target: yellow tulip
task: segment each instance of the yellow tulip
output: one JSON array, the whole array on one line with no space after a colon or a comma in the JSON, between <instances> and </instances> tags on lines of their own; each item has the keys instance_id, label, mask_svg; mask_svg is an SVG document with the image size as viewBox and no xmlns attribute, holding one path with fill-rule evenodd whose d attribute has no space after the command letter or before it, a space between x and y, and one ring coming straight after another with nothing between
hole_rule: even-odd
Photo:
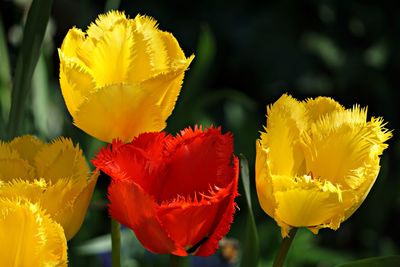
<instances>
[{"instance_id":1,"label":"yellow tulip","mask_svg":"<svg viewBox=\"0 0 400 267\"><path fill-rule=\"evenodd\" d=\"M52 218L63 226L67 240L71 239L77 232L80 228L84 219L98 176L97 171L90 176L90 171L79 147L75 147L70 139L59 138L48 144L44 143L33 136L24 136L16 138L9 143L0 143L0 197L15 198L16 196L25 198L34 203L38 203Z\"/></svg>"},{"instance_id":2,"label":"yellow tulip","mask_svg":"<svg viewBox=\"0 0 400 267\"><path fill-rule=\"evenodd\" d=\"M306 227L316 234L320 228L330 228L336 230L342 222L352 215L365 199L376 179L380 168L380 155L388 145L384 143L391 137L391 132L386 130L382 119L373 117L367 122L367 110L356 105L351 109L346 109L331 98L321 97L299 101L287 95L283 95L279 100L267 108L267 125L256 145L256 183L258 196L261 206L266 213L273 218L281 228L282 236L286 237L292 227Z\"/></svg>"},{"instance_id":3,"label":"yellow tulip","mask_svg":"<svg viewBox=\"0 0 400 267\"><path fill-rule=\"evenodd\" d=\"M98 16L95 22L90 25L85 33L75 27L69 30L59 50L60 66L60 85L66 105L74 121L75 125L87 133L103 141L111 142L115 137L127 142L142 132L160 131L165 128L167 119L173 111L181 86L185 71L194 57L186 58L178 43L171 33L159 30L156 21L150 17L138 15L133 19L126 18L125 13L114 11Z\"/></svg>"},{"instance_id":4,"label":"yellow tulip","mask_svg":"<svg viewBox=\"0 0 400 267\"><path fill-rule=\"evenodd\" d=\"M60 266L67 266L67 244L63 228L41 209L39 203L33 204L24 200L18 199L11 200L0 198L0 242L1 246L0 253L0 266L15 267L27 267L36 266L41 267Z\"/></svg>"}]
</instances>

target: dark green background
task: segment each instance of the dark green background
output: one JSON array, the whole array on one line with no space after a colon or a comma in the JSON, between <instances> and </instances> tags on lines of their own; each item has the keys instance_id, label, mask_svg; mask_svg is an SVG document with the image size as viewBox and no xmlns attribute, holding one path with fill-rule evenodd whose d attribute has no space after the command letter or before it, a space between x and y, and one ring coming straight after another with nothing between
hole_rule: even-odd
<instances>
[{"instance_id":1,"label":"dark green background","mask_svg":"<svg viewBox=\"0 0 400 267\"><path fill-rule=\"evenodd\" d=\"M361 208L335 232L331 230L321 230L319 235L315 236L306 231L299 231L287 261L288 266L330 266L358 258L399 254L400 234L398 227L400 220L400 188L399 163L400 144L397 135L399 123L400 29L399 8L395 1L342 0L328 1L210 1L127 1L120 2L120 8L132 17L138 13L153 16L158 20L161 29L173 32L187 56L193 53L197 55L188 72L176 109L168 122L167 132L174 133L190 124L221 125L224 131L233 131L235 138L235 151L249 158L254 210L260 239L261 266L269 266L280 241L279 229L273 220L263 213L255 195L254 180L255 141L265 122L265 106L274 102L285 92L299 99L323 95L332 97L347 107L357 103L368 108L369 116L381 116L388 122L387 128L395 130L381 161L382 169L375 185ZM54 0L51 24L43 46L43 52L32 83L32 92L25 111L24 132L36 134L48 140L58 135L68 136L79 142L89 159L101 145L75 127L65 107L59 90L57 49L69 28L75 25L83 29L113 1ZM109 228L108 216L105 208L107 179L100 179L87 218L80 232L69 244L70 266L100 266L100 257L80 255L77 248L88 240L107 233ZM19 44L17 37L30 2L21 0L17 2L0 0L0 14L4 32L8 50L11 74L14 70ZM155 257L144 252L130 236L133 245L125 246L124 257L136 258L129 263L158 266L166 257ZM9 80L4 73L6 58L0 58L0 128L4 128L8 104ZM243 210L238 210L229 237L239 238L245 217ZM239 207L246 205L242 195L237 199Z\"/></svg>"}]
</instances>

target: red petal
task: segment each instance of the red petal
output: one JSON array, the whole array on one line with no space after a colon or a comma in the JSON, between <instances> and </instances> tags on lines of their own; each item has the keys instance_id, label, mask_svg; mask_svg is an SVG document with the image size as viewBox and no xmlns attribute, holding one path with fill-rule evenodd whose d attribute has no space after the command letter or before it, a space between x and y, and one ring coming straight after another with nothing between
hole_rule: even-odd
<instances>
[{"instance_id":1,"label":"red petal","mask_svg":"<svg viewBox=\"0 0 400 267\"><path fill-rule=\"evenodd\" d=\"M155 195L160 173L162 173L163 163L162 153L164 148L163 143L171 138L171 137L162 132L160 133L145 133L136 138L130 144L123 144L119 141L114 141L111 148L110 146L106 149L102 149L101 151L92 162L95 166L103 171L114 179L128 179L139 185L146 192L153 196Z\"/></svg>"},{"instance_id":2,"label":"red petal","mask_svg":"<svg viewBox=\"0 0 400 267\"><path fill-rule=\"evenodd\" d=\"M237 184L238 178L237 157L234 158L235 166L231 169L235 168L230 176L231 182L226 188L220 189L214 195L205 197L200 201L193 200L192 202L179 199L171 203L167 203L161 206L159 211L158 216L164 229L175 242L186 250L193 248L196 244L200 244L199 249L193 252L197 255L205 256L213 254L218 247L218 242L228 231L233 218L233 214L235 210L235 206L234 199L237 195Z\"/></svg>"},{"instance_id":3,"label":"red petal","mask_svg":"<svg viewBox=\"0 0 400 267\"><path fill-rule=\"evenodd\" d=\"M216 129L212 127L203 131L197 127L193 130L190 128L181 131L181 135L178 135L166 143L165 159L166 168L159 186L159 191L157 195L157 199L159 203L170 201L178 196L193 198L195 194L206 193L214 186L221 188L225 187L231 182L232 176L227 174L232 170L233 140L231 133L221 134L220 128Z\"/></svg>"},{"instance_id":4,"label":"red petal","mask_svg":"<svg viewBox=\"0 0 400 267\"><path fill-rule=\"evenodd\" d=\"M218 243L221 238L227 234L229 230L233 220L233 216L235 212L235 207L236 205L234 201L235 198L238 194L238 188L239 166L239 162L237 157L235 155L234 160L234 168L233 166L234 174L234 178L232 183L230 186L230 198L224 200L225 203L221 203L220 207L219 212L220 217L216 219L217 224L215 228L209 238L199 249L195 254L197 256L208 256L214 253L218 247Z\"/></svg>"},{"instance_id":5,"label":"red petal","mask_svg":"<svg viewBox=\"0 0 400 267\"><path fill-rule=\"evenodd\" d=\"M145 248L155 253L172 253L178 255L184 255L187 253L175 245L174 241L170 239L166 233L162 228L156 215L157 205L154 201L151 196L147 195L139 186L132 182L120 180L113 180L109 187L108 194L110 203L109 206L109 211L112 218L129 227L135 232L136 236Z\"/></svg>"}]
</instances>

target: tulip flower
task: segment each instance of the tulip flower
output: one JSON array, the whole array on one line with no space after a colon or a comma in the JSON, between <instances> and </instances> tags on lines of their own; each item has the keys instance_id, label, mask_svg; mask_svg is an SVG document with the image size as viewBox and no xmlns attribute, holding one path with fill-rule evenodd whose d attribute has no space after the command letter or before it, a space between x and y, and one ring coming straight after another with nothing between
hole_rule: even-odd
<instances>
[{"instance_id":1,"label":"tulip flower","mask_svg":"<svg viewBox=\"0 0 400 267\"><path fill-rule=\"evenodd\" d=\"M16 196L23 197L34 203L39 203L42 208L57 222L63 226L67 240L71 239L77 232L80 228L84 219L98 176L98 172L93 173L90 177L90 171L81 150L68 139L62 138L55 139L51 143L47 144L32 136L23 136L16 138L8 143L0 143L0 197L14 198Z\"/></svg>"},{"instance_id":2,"label":"tulip flower","mask_svg":"<svg viewBox=\"0 0 400 267\"><path fill-rule=\"evenodd\" d=\"M132 229L143 246L154 253L169 253L180 256L191 254L205 256L214 253L218 245L218 241L229 231L236 205L234 200L237 195L238 173L238 159L233 153L233 139L230 133L222 134L220 128L211 128L204 130L196 127L194 130L190 128L181 131L180 135L173 137L164 133L145 133L140 135L130 143L124 144L120 141L114 141L109 148L104 148L92 162L98 168L111 177L111 183L108 190L109 202L109 210L112 218Z\"/></svg>"},{"instance_id":3,"label":"tulip flower","mask_svg":"<svg viewBox=\"0 0 400 267\"><path fill-rule=\"evenodd\" d=\"M0 251L0 266L12 266L27 267L36 266L40 267L51 266L67 266L67 244L63 228L41 209L39 203L33 204L25 200L17 199L13 200L0 198L0 242L2 245Z\"/></svg>"},{"instance_id":4,"label":"tulip flower","mask_svg":"<svg viewBox=\"0 0 400 267\"><path fill-rule=\"evenodd\" d=\"M133 19L127 18L123 12L112 11L106 14L101 15L88 28L86 33L75 27L69 30L59 50L60 66L60 85L65 102L69 112L73 118L75 125L87 133L103 141L110 142L116 137L127 143L134 137L143 132L160 131L165 128L167 118L171 115L180 90L185 71L194 57L186 58L178 43L172 34L159 30L156 21L150 17L138 15Z\"/></svg>"},{"instance_id":5,"label":"tulip flower","mask_svg":"<svg viewBox=\"0 0 400 267\"><path fill-rule=\"evenodd\" d=\"M354 213L367 196L377 177L380 167L379 163L382 152L388 145L384 143L391 137L391 132L385 129L382 119L373 117L367 122L367 110L356 105L351 109L346 109L331 98L321 97L299 101L287 95L283 95L280 99L267 109L267 125L256 145L257 150L256 161L256 182L258 197L262 208L269 216L273 217L282 230L282 236L286 237L291 227L306 227L317 235L318 229L325 228L338 229L341 223Z\"/></svg>"}]
</instances>

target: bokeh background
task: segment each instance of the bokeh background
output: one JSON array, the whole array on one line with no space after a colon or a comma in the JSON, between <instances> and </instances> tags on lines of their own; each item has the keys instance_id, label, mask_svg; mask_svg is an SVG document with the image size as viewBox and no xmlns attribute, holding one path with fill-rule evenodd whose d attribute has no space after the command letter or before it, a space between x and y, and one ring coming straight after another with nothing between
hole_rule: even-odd
<instances>
[{"instance_id":1,"label":"bokeh background","mask_svg":"<svg viewBox=\"0 0 400 267\"><path fill-rule=\"evenodd\" d=\"M221 125L224 131L231 131L235 135L235 154L244 154L250 162L253 207L260 241L260 266L270 266L280 241L280 231L273 220L261 211L255 192L254 176L255 142L265 122L266 105L273 103L285 92L299 99L322 95L333 97L348 108L357 103L368 108L369 116L382 116L388 122L387 128L395 130L381 161L381 172L367 199L357 212L336 231L322 229L317 237L305 230L299 231L288 257L287 266L332 266L354 259L377 256L400 254L400 168L400 145L398 137L399 122L400 26L399 6L396 1L348 0L265 1L225 0L182 1L74 0L55 0L40 58L33 77L31 95L27 101L23 125L25 133L35 134L48 140L60 135L68 136L80 144L88 159L103 145L73 126L60 92L58 80L58 57L57 50L69 28L75 25L83 29L101 13L117 5L133 18L137 13L153 16L158 20L161 29L173 32L187 56L194 53L196 57L187 73L180 98L175 110L169 120L167 132L174 133L187 126L196 124ZM100 179L81 232L69 244L69 266L110 266L109 221L106 208L107 179ZM0 132L3 136L10 105L10 85L22 36L23 25L31 0L0 0ZM245 218L245 208L237 210L234 223L220 251L209 259L191 257L190 266L230 266L240 254ZM123 266L167 266L168 257L153 255L142 248L130 231L125 229L123 233ZM245 206L243 189L239 188L242 196L237 199L239 208Z\"/></svg>"}]
</instances>

